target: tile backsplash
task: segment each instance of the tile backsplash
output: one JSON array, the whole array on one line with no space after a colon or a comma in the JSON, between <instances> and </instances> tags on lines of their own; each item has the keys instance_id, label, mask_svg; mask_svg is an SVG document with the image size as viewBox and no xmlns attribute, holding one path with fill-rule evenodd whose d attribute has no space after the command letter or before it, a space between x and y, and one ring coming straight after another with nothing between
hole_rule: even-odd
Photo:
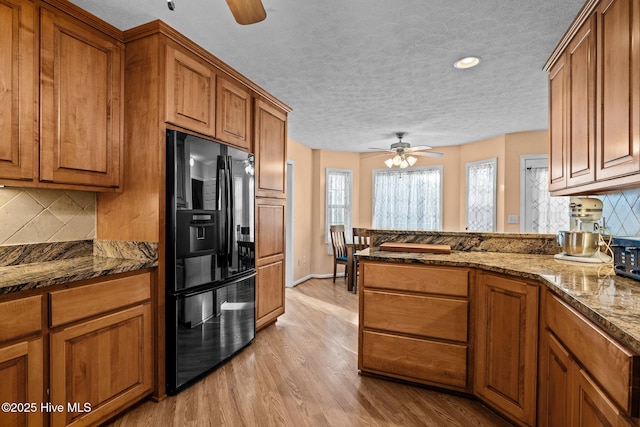
<instances>
[{"instance_id":1,"label":"tile backsplash","mask_svg":"<svg viewBox=\"0 0 640 427\"><path fill-rule=\"evenodd\" d=\"M603 201L603 216L605 220L605 224L613 236L640 236L640 188L622 191L600 196L595 196Z\"/></svg>"},{"instance_id":2,"label":"tile backsplash","mask_svg":"<svg viewBox=\"0 0 640 427\"><path fill-rule=\"evenodd\" d=\"M94 239L96 227L96 195L92 192L23 188L0 188L0 245L26 244L48 242Z\"/></svg>"}]
</instances>

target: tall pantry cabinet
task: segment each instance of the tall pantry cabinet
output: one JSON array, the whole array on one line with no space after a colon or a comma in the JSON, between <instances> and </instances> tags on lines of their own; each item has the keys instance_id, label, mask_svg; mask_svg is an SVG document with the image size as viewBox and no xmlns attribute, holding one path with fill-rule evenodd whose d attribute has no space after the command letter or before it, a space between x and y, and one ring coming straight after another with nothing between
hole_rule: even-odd
<instances>
[{"instance_id":1,"label":"tall pantry cabinet","mask_svg":"<svg viewBox=\"0 0 640 427\"><path fill-rule=\"evenodd\" d=\"M155 308L154 321L158 332L154 346L157 357L156 397L165 394L165 234L166 198L165 194L166 130L173 129L226 143L255 154L256 208L256 252L258 275L256 282L256 327L260 328L274 321L284 311L284 167L286 148L286 120L290 108L172 28L159 20L125 31L125 120L125 159L124 190L118 194L99 194L97 202L97 238L105 239L158 242L157 286L154 295Z\"/></svg>"},{"instance_id":2,"label":"tall pantry cabinet","mask_svg":"<svg viewBox=\"0 0 640 427\"><path fill-rule=\"evenodd\" d=\"M255 129L254 138L256 161L256 246L256 266L257 270L256 293L256 327L259 329L275 321L279 315L284 314L285 248L286 170L287 113L262 99L256 99L254 110Z\"/></svg>"}]
</instances>

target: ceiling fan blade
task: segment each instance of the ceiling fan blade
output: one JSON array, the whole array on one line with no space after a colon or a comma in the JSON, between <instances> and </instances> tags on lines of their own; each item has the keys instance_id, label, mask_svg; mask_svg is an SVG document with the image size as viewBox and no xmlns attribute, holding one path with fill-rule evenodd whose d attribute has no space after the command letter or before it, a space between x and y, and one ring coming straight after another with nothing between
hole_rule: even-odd
<instances>
[{"instance_id":1,"label":"ceiling fan blade","mask_svg":"<svg viewBox=\"0 0 640 427\"><path fill-rule=\"evenodd\" d=\"M361 157L362 159L366 159L383 156L390 156L390 153L386 152L382 152L384 153L376 153L368 155Z\"/></svg>"},{"instance_id":2,"label":"ceiling fan blade","mask_svg":"<svg viewBox=\"0 0 640 427\"><path fill-rule=\"evenodd\" d=\"M428 150L432 149L432 147L424 145L420 146L413 146L408 148L408 150L413 151L417 151Z\"/></svg>"},{"instance_id":3,"label":"ceiling fan blade","mask_svg":"<svg viewBox=\"0 0 640 427\"><path fill-rule=\"evenodd\" d=\"M396 151L397 150L386 148L378 148L370 147L367 149L371 150L382 151L391 153L395 153Z\"/></svg>"},{"instance_id":4,"label":"ceiling fan blade","mask_svg":"<svg viewBox=\"0 0 640 427\"><path fill-rule=\"evenodd\" d=\"M429 152L411 152L410 155L414 156L418 156L437 157L442 157L443 155L443 153L436 152L432 152L428 151Z\"/></svg>"},{"instance_id":5,"label":"ceiling fan blade","mask_svg":"<svg viewBox=\"0 0 640 427\"><path fill-rule=\"evenodd\" d=\"M266 18L266 12L262 4L261 0L226 0L227 3L237 23L243 25L250 25L261 21Z\"/></svg>"}]
</instances>

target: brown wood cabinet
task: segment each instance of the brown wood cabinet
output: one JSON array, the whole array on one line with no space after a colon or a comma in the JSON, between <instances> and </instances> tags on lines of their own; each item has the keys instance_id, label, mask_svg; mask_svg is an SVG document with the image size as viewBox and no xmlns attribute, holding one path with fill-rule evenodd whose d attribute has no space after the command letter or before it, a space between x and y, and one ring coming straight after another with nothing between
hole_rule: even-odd
<instances>
[{"instance_id":1,"label":"brown wood cabinet","mask_svg":"<svg viewBox=\"0 0 640 427\"><path fill-rule=\"evenodd\" d=\"M540 426L568 425L573 426L616 426L631 425L630 416L637 417L640 403L638 396L638 356L618 343L549 291L547 290L544 301L544 318L541 347L539 380L540 388L539 402Z\"/></svg>"},{"instance_id":2,"label":"brown wood cabinet","mask_svg":"<svg viewBox=\"0 0 640 427\"><path fill-rule=\"evenodd\" d=\"M38 73L35 69L34 5L32 1L2 0L0 4L0 76L6 76L0 80L0 179L34 180L37 151L36 116L36 92L35 77Z\"/></svg>"},{"instance_id":3,"label":"brown wood cabinet","mask_svg":"<svg viewBox=\"0 0 640 427\"><path fill-rule=\"evenodd\" d=\"M597 9L599 40L598 71L598 98L600 107L598 111L597 166L596 176L598 180L609 179L629 174L636 174L640 172L640 52L635 43L640 37L640 0L602 0Z\"/></svg>"},{"instance_id":4,"label":"brown wood cabinet","mask_svg":"<svg viewBox=\"0 0 640 427\"><path fill-rule=\"evenodd\" d=\"M120 187L122 171L121 164L123 144L123 110L122 103L124 86L123 65L124 46L121 42L65 13L52 8L41 8L40 13L40 109L41 113L40 134L40 181L85 186L92 188L116 188Z\"/></svg>"},{"instance_id":5,"label":"brown wood cabinet","mask_svg":"<svg viewBox=\"0 0 640 427\"><path fill-rule=\"evenodd\" d=\"M475 391L483 400L522 425L535 426L536 410L536 396L538 337L539 291L538 285L493 274L481 272L477 284L477 313L476 322L477 342L475 364Z\"/></svg>"},{"instance_id":6,"label":"brown wood cabinet","mask_svg":"<svg viewBox=\"0 0 640 427\"><path fill-rule=\"evenodd\" d=\"M50 309L50 402L55 405L64 405L64 411L51 413L52 426L97 424L150 393L153 388L153 336L151 310L151 284L150 273L145 273L49 293ZM68 403L79 405L76 411L70 410Z\"/></svg>"},{"instance_id":7,"label":"brown wood cabinet","mask_svg":"<svg viewBox=\"0 0 640 427\"><path fill-rule=\"evenodd\" d=\"M0 403L6 402L21 406L13 406L10 411L0 411L0 426L24 426L35 427L43 425L44 415L40 408L41 403L46 401L44 394L43 355L43 340L40 335L42 327L42 315L41 296L34 296L0 303L0 385Z\"/></svg>"},{"instance_id":8,"label":"brown wood cabinet","mask_svg":"<svg viewBox=\"0 0 640 427\"><path fill-rule=\"evenodd\" d=\"M384 263L360 260L360 296L359 351L358 368L362 371L456 390L469 392L471 386L468 373L470 341L469 332L469 269L463 269Z\"/></svg>"},{"instance_id":9,"label":"brown wood cabinet","mask_svg":"<svg viewBox=\"0 0 640 427\"><path fill-rule=\"evenodd\" d=\"M218 77L217 82L217 91L216 98L217 102L216 127L216 137L223 141L248 151L252 151L251 140L252 120L252 99L251 92L245 87L222 77Z\"/></svg>"},{"instance_id":10,"label":"brown wood cabinet","mask_svg":"<svg viewBox=\"0 0 640 427\"><path fill-rule=\"evenodd\" d=\"M286 177L287 115L283 110L261 99L257 99L255 103L254 128L254 139L256 159L256 196L263 197L286 198Z\"/></svg>"},{"instance_id":11,"label":"brown wood cabinet","mask_svg":"<svg viewBox=\"0 0 640 427\"><path fill-rule=\"evenodd\" d=\"M618 408L592 378L574 360L567 349L560 343L550 331L546 329L543 333L540 372L539 426L544 427L563 426L582 427L629 426L633 425L632 421Z\"/></svg>"},{"instance_id":12,"label":"brown wood cabinet","mask_svg":"<svg viewBox=\"0 0 640 427\"><path fill-rule=\"evenodd\" d=\"M549 72L549 85L550 191L556 195L586 194L637 185L640 181L640 79L640 51L633 48L633 40L640 38L640 0L589 0L548 60L546 68Z\"/></svg>"},{"instance_id":13,"label":"brown wood cabinet","mask_svg":"<svg viewBox=\"0 0 640 427\"><path fill-rule=\"evenodd\" d=\"M285 201L281 199L274 199L256 198L256 266L257 270L256 287L256 328L260 329L272 323L284 312L285 300L285 270L284 266L285 246Z\"/></svg>"},{"instance_id":14,"label":"brown wood cabinet","mask_svg":"<svg viewBox=\"0 0 640 427\"><path fill-rule=\"evenodd\" d=\"M181 48L170 45L166 49L166 121L211 137L215 136L215 106L216 75L213 68L205 62Z\"/></svg>"}]
</instances>

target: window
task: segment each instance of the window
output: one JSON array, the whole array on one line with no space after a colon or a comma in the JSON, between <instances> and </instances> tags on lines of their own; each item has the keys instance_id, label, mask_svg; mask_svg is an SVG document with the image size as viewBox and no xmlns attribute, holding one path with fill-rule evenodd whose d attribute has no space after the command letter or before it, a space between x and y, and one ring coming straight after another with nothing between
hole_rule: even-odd
<instances>
[{"instance_id":1,"label":"window","mask_svg":"<svg viewBox=\"0 0 640 427\"><path fill-rule=\"evenodd\" d=\"M351 219L352 213L352 170L334 169L326 168L326 221L325 237L327 244L331 242L329 231L329 225L335 225L344 224L345 228L345 233L349 238L351 235L352 223Z\"/></svg>"},{"instance_id":2,"label":"window","mask_svg":"<svg viewBox=\"0 0 640 427\"><path fill-rule=\"evenodd\" d=\"M497 158L490 159L466 164L467 212L466 220L467 224L466 229L472 231L495 231L496 227L496 188L497 166Z\"/></svg>"},{"instance_id":3,"label":"window","mask_svg":"<svg viewBox=\"0 0 640 427\"><path fill-rule=\"evenodd\" d=\"M544 155L521 156L521 215L522 219L521 230L526 232L545 233L555 233L561 230L567 230L569 226L569 197L551 197L548 191L548 156Z\"/></svg>"},{"instance_id":4,"label":"window","mask_svg":"<svg viewBox=\"0 0 640 427\"><path fill-rule=\"evenodd\" d=\"M442 166L433 167L398 169L381 169L373 171L373 228L388 229L429 230L437 230L442 228Z\"/></svg>"}]
</instances>

